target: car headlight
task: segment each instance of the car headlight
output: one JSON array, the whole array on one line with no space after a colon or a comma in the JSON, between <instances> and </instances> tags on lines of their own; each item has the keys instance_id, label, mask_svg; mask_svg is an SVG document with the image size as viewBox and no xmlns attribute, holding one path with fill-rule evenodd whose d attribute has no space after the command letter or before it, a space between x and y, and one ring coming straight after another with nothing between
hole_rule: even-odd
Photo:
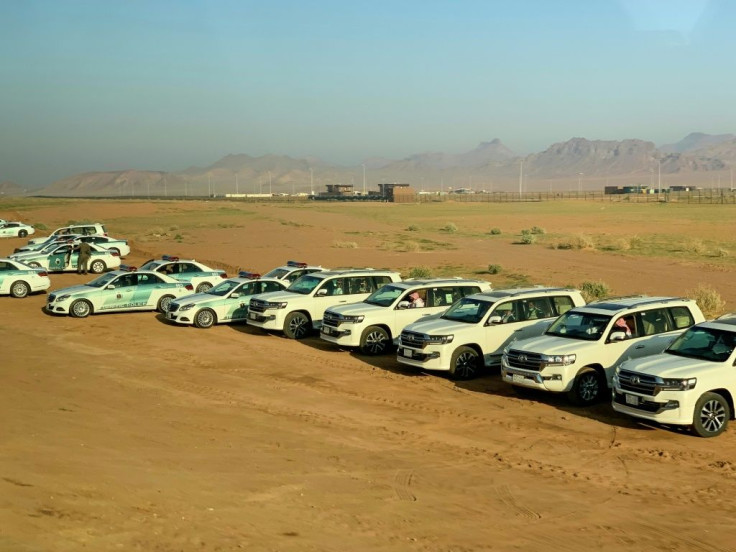
<instances>
[{"instance_id":1,"label":"car headlight","mask_svg":"<svg viewBox=\"0 0 736 552\"><path fill-rule=\"evenodd\" d=\"M287 307L288 303L289 302L270 302L266 303L266 308L275 309L283 309Z\"/></svg>"},{"instance_id":2,"label":"car headlight","mask_svg":"<svg viewBox=\"0 0 736 552\"><path fill-rule=\"evenodd\" d=\"M542 365L547 366L567 366L573 364L576 360L576 354L569 354L567 355L541 355L541 361Z\"/></svg>"},{"instance_id":3,"label":"car headlight","mask_svg":"<svg viewBox=\"0 0 736 552\"><path fill-rule=\"evenodd\" d=\"M341 315L340 319L344 322L351 323L359 323L363 322L364 318L364 315Z\"/></svg>"},{"instance_id":4,"label":"car headlight","mask_svg":"<svg viewBox=\"0 0 736 552\"><path fill-rule=\"evenodd\" d=\"M64 295L57 297L56 301L59 302L61 302L69 299L70 297L69 293L68 295Z\"/></svg>"},{"instance_id":5,"label":"car headlight","mask_svg":"<svg viewBox=\"0 0 736 552\"><path fill-rule=\"evenodd\" d=\"M684 391L693 389L696 386L697 378L687 378L683 379L669 378L656 378L655 383L654 394L664 390L677 391Z\"/></svg>"},{"instance_id":6,"label":"car headlight","mask_svg":"<svg viewBox=\"0 0 736 552\"><path fill-rule=\"evenodd\" d=\"M447 344L452 342L454 338L454 335L441 335L431 336L427 335L425 338L425 342L431 344Z\"/></svg>"},{"instance_id":7,"label":"car headlight","mask_svg":"<svg viewBox=\"0 0 736 552\"><path fill-rule=\"evenodd\" d=\"M190 303L183 306L178 310L182 311L186 311L189 310L195 306L195 304L194 303Z\"/></svg>"}]
</instances>

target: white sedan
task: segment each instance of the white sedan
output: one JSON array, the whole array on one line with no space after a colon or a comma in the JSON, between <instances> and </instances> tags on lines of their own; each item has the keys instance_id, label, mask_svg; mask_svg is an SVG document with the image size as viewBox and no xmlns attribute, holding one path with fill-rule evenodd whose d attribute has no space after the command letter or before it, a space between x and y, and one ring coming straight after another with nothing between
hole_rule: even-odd
<instances>
[{"instance_id":1,"label":"white sedan","mask_svg":"<svg viewBox=\"0 0 736 552\"><path fill-rule=\"evenodd\" d=\"M86 284L57 290L49 294L46 306L46 311L53 314L67 314L80 319L91 314L106 312L128 312L157 310L164 314L172 300L192 293L193 289L191 284L184 283L167 276L150 271L138 271L133 267L124 267L124 269L107 273Z\"/></svg>"},{"instance_id":2,"label":"white sedan","mask_svg":"<svg viewBox=\"0 0 736 552\"><path fill-rule=\"evenodd\" d=\"M35 227L19 222L5 222L0 225L0 237L18 237L22 238L35 233Z\"/></svg>"},{"instance_id":3,"label":"white sedan","mask_svg":"<svg viewBox=\"0 0 736 552\"><path fill-rule=\"evenodd\" d=\"M0 259L0 294L4 295L8 294L16 298L21 298L25 297L31 293L45 290L49 288L51 284L47 272L41 269L34 269L20 262L9 259Z\"/></svg>"},{"instance_id":4,"label":"white sedan","mask_svg":"<svg viewBox=\"0 0 736 552\"><path fill-rule=\"evenodd\" d=\"M240 272L238 277L225 280L206 292L186 296L171 303L166 314L167 320L181 324L194 326L200 328L209 328L215 324L230 323L247 320L248 307L250 299L253 295L275 291L280 291L286 288L286 282L273 278L261 278L260 275L246 272Z\"/></svg>"}]
</instances>

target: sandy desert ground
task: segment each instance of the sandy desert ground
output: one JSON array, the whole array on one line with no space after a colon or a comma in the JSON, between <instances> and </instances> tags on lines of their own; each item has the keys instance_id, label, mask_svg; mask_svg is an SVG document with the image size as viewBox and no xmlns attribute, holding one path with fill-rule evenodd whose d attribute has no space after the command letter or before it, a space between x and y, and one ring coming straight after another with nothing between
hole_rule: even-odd
<instances>
[{"instance_id":1,"label":"sandy desert ground","mask_svg":"<svg viewBox=\"0 0 736 552\"><path fill-rule=\"evenodd\" d=\"M681 431L643 425L614 413L608 404L576 409L560 397L538 394L520 396L500 382L496 372L466 383L399 368L393 356L366 358L311 338L297 342L240 325L201 330L171 326L154 313L110 314L81 319L44 315L45 293L20 300L0 297L0 552L143 551L468 551L491 550L576 551L665 550L707 552L736 551L736 429L708 441ZM559 285L591 280L607 281L617 293L681 294L703 282L719 290L729 310L736 310L735 267L731 259L663 252L672 241L699 238L707 248L733 246L735 208L718 206L666 215L660 206L646 205L625 211L609 205L503 206L295 206L232 205L209 202L39 202L0 204L0 217L42 222L51 229L76 218L105 221L111 234L132 238L131 264L164 253L192 256L228 267L266 270L293 258L329 266L436 267L498 282L506 278ZM520 246L509 235L535 224L546 227L548 235L585 232L609 237L637 235L661 244L662 254L553 249L544 245ZM400 251L391 238L414 222L421 228L413 234L429 237L416 250ZM84 282L87 276L52 274L52 290ZM24 240L0 241L0 257ZM505 269L497 277L482 273L491 262ZM437 230L451 220L459 231L449 236ZM486 236L490 227L505 229L498 239Z\"/></svg>"}]
</instances>

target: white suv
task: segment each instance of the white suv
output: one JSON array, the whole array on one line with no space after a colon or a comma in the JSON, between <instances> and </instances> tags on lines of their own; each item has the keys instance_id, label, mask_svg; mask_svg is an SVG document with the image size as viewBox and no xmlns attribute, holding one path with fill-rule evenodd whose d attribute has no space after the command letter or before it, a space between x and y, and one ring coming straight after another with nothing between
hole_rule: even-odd
<instances>
[{"instance_id":1,"label":"white suv","mask_svg":"<svg viewBox=\"0 0 736 552\"><path fill-rule=\"evenodd\" d=\"M325 311L321 331L321 338L329 342L346 347L358 347L363 354L374 355L385 353L394 341L398 341L399 334L405 326L427 316L441 313L457 300L463 297L491 289L490 283L483 281L458 279L447 279L408 280L384 286L372 294L362 302L331 307Z\"/></svg>"},{"instance_id":2,"label":"white suv","mask_svg":"<svg viewBox=\"0 0 736 552\"><path fill-rule=\"evenodd\" d=\"M104 225L99 223L81 223L59 228L53 231L50 236L58 236L78 234L79 235L107 235L107 233ZM34 245L37 243L47 240L49 237L40 237L29 240L28 245Z\"/></svg>"},{"instance_id":3,"label":"white suv","mask_svg":"<svg viewBox=\"0 0 736 552\"><path fill-rule=\"evenodd\" d=\"M421 320L407 326L400 335L397 359L400 363L424 369L448 371L455 379L467 379L475 376L484 365L489 366L498 365L504 347L514 340L541 335L553 319L570 309L585 303L578 290L560 288L532 287L490 291L465 297L456 302L443 314L430 320Z\"/></svg>"},{"instance_id":4,"label":"white suv","mask_svg":"<svg viewBox=\"0 0 736 552\"><path fill-rule=\"evenodd\" d=\"M715 320L695 325L679 336L663 353L646 358L626 361L617 368L614 376L612 397L614 410L636 417L660 423L692 427L694 434L703 437L713 437L723 432L734 415L734 400L736 389L736 312Z\"/></svg>"},{"instance_id":5,"label":"white suv","mask_svg":"<svg viewBox=\"0 0 736 552\"><path fill-rule=\"evenodd\" d=\"M397 272L384 270L362 269L345 270L316 272L303 276L294 282L284 291L261 294L252 298L249 305L248 324L267 330L283 331L288 338L298 339L307 337L313 329L319 329L325 309L337 304L361 301L383 285L402 280Z\"/></svg>"},{"instance_id":6,"label":"white suv","mask_svg":"<svg viewBox=\"0 0 736 552\"><path fill-rule=\"evenodd\" d=\"M664 350L677 335L694 324L705 320L694 300L681 298L636 296L601 300L567 312L552 324L543 336L515 343L504 352L502 363L502 380L514 385L555 392L567 392L573 402L580 405L589 405L603 397L606 386L610 387L615 367L624 360L656 354Z\"/></svg>"}]
</instances>

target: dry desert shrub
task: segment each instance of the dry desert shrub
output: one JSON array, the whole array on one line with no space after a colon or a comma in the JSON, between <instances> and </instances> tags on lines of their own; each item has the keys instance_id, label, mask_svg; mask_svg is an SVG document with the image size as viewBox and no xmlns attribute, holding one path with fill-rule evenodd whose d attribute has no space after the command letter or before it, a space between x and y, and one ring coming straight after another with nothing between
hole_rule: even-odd
<instances>
[{"instance_id":1,"label":"dry desert shrub","mask_svg":"<svg viewBox=\"0 0 736 552\"><path fill-rule=\"evenodd\" d=\"M714 252L714 256L719 257L726 258L724 257L729 257L730 254L729 251L723 248L717 248Z\"/></svg>"},{"instance_id":2,"label":"dry desert shrub","mask_svg":"<svg viewBox=\"0 0 736 552\"><path fill-rule=\"evenodd\" d=\"M703 284L699 284L696 288L687 292L685 296L694 299L706 318L713 318L723 313L726 304L718 292L710 286Z\"/></svg>"},{"instance_id":3,"label":"dry desert shrub","mask_svg":"<svg viewBox=\"0 0 736 552\"><path fill-rule=\"evenodd\" d=\"M427 278L431 278L433 274L431 268L424 266L418 266L411 269L408 276L410 278L418 279Z\"/></svg>"},{"instance_id":4,"label":"dry desert shrub","mask_svg":"<svg viewBox=\"0 0 736 552\"><path fill-rule=\"evenodd\" d=\"M345 248L354 249L358 248L358 244L356 242L340 241L334 241L333 243L333 247L336 248Z\"/></svg>"},{"instance_id":5,"label":"dry desert shrub","mask_svg":"<svg viewBox=\"0 0 736 552\"><path fill-rule=\"evenodd\" d=\"M490 264L488 267L488 273L493 274L497 274L501 272L502 270L502 266L498 264Z\"/></svg>"},{"instance_id":6,"label":"dry desert shrub","mask_svg":"<svg viewBox=\"0 0 736 552\"><path fill-rule=\"evenodd\" d=\"M611 244L609 248L615 251L627 251L631 249L631 244L629 239L624 237L615 239Z\"/></svg>"},{"instance_id":7,"label":"dry desert shrub","mask_svg":"<svg viewBox=\"0 0 736 552\"><path fill-rule=\"evenodd\" d=\"M692 238L683 243L683 250L690 253L698 255L704 254L708 250L702 240L694 238Z\"/></svg>"},{"instance_id":8,"label":"dry desert shrub","mask_svg":"<svg viewBox=\"0 0 736 552\"><path fill-rule=\"evenodd\" d=\"M415 224L411 224L405 229L408 231L419 231L420 229L420 227L419 226Z\"/></svg>"},{"instance_id":9,"label":"dry desert shrub","mask_svg":"<svg viewBox=\"0 0 736 552\"><path fill-rule=\"evenodd\" d=\"M586 249L595 249L595 241L590 237L584 234L580 234L569 238L557 240L552 246L555 249L568 249L566 250L575 249L579 250Z\"/></svg>"},{"instance_id":10,"label":"dry desert shrub","mask_svg":"<svg viewBox=\"0 0 736 552\"><path fill-rule=\"evenodd\" d=\"M493 235L499 235L502 233L500 228L495 227L490 230L490 234Z\"/></svg>"},{"instance_id":11,"label":"dry desert shrub","mask_svg":"<svg viewBox=\"0 0 736 552\"><path fill-rule=\"evenodd\" d=\"M441 231L449 233L453 233L457 232L457 227L454 223L450 222L448 222L445 226L441 228Z\"/></svg>"},{"instance_id":12,"label":"dry desert shrub","mask_svg":"<svg viewBox=\"0 0 736 552\"><path fill-rule=\"evenodd\" d=\"M407 241L399 242L387 241L383 242L379 245L379 249L384 251L407 252L412 252L420 250L420 244L414 241Z\"/></svg>"},{"instance_id":13,"label":"dry desert shrub","mask_svg":"<svg viewBox=\"0 0 736 552\"><path fill-rule=\"evenodd\" d=\"M531 233L534 234L544 235L546 233L545 229L538 226L533 226L531 229Z\"/></svg>"},{"instance_id":14,"label":"dry desert shrub","mask_svg":"<svg viewBox=\"0 0 736 552\"><path fill-rule=\"evenodd\" d=\"M611 295L611 289L605 282L599 281L586 281L581 284L579 288L583 297L587 303L593 301L605 298Z\"/></svg>"},{"instance_id":15,"label":"dry desert shrub","mask_svg":"<svg viewBox=\"0 0 736 552\"><path fill-rule=\"evenodd\" d=\"M527 245L534 244L536 241L536 237L531 230L527 229L523 229L521 232L521 236L520 243Z\"/></svg>"}]
</instances>

